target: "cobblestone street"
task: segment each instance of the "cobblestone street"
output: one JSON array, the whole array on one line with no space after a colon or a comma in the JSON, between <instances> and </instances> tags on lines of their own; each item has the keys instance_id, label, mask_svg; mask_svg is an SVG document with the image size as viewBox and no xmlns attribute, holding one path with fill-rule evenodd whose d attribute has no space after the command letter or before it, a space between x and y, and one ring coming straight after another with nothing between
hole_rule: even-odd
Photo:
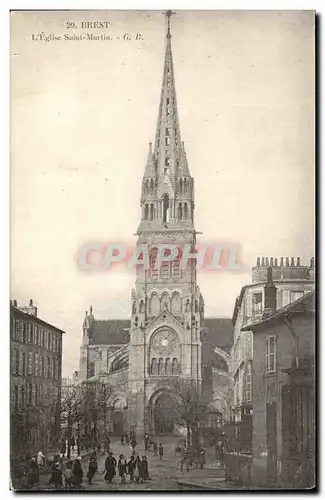
<instances>
[{"instance_id":1,"label":"cobblestone street","mask_svg":"<svg viewBox=\"0 0 325 500\"><path fill-rule=\"evenodd\" d=\"M98 463L99 468L90 486L87 481L88 462L85 458L82 463L84 476L84 481L81 489L85 491L112 490L168 490L190 490L194 489L196 484L202 484L199 489L204 489L204 483L209 483L212 479L218 482L223 481L224 475L224 471L209 461L209 452L207 455L207 463L203 470L197 469L193 469L188 472L184 471L180 471L179 460L179 455L175 456L175 448L176 438L168 437L162 437L161 441L164 447L164 456L162 460L158 457L153 457L152 451L145 453L143 440L137 447L136 450L140 455L146 454L149 464L149 472L151 480L136 485L128 480L123 485L117 472L112 484L108 484L104 479L104 465L107 454L100 456ZM123 445L117 440L113 440L111 448L117 461L120 453L123 453L128 460L131 454L131 448L127 445ZM54 490L48 484L49 480L49 476L43 476L40 485L34 489L41 490Z\"/></svg>"}]
</instances>

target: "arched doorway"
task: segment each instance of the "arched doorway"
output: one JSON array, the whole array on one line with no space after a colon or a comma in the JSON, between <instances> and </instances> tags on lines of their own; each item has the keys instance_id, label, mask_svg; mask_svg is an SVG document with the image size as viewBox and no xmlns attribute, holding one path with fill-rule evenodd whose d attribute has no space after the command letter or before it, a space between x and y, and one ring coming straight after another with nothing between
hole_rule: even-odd
<instances>
[{"instance_id":1,"label":"arched doorway","mask_svg":"<svg viewBox=\"0 0 325 500\"><path fill-rule=\"evenodd\" d=\"M115 435L119 435L123 434L124 430L124 415L125 405L126 407L125 401L121 400L122 399L118 399L114 402L113 409L113 432Z\"/></svg>"},{"instance_id":2,"label":"arched doorway","mask_svg":"<svg viewBox=\"0 0 325 500\"><path fill-rule=\"evenodd\" d=\"M173 433L175 429L175 424L174 420L175 412L175 401L170 392L164 391L157 397L154 403L153 412L153 422L156 435L157 434L166 434Z\"/></svg>"}]
</instances>

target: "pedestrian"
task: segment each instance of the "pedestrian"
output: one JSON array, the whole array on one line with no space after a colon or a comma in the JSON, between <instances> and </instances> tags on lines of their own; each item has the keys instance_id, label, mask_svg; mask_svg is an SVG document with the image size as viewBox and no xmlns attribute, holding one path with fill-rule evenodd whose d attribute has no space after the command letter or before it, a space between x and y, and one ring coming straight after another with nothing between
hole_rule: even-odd
<instances>
[{"instance_id":1,"label":"pedestrian","mask_svg":"<svg viewBox=\"0 0 325 500\"><path fill-rule=\"evenodd\" d=\"M159 456L160 460L162 460L164 452L163 447L163 446L160 442L159 447Z\"/></svg>"},{"instance_id":2,"label":"pedestrian","mask_svg":"<svg viewBox=\"0 0 325 500\"><path fill-rule=\"evenodd\" d=\"M121 444L124 445L124 434L122 434L120 440L121 440Z\"/></svg>"},{"instance_id":3,"label":"pedestrian","mask_svg":"<svg viewBox=\"0 0 325 500\"><path fill-rule=\"evenodd\" d=\"M134 473L135 459L134 455L132 455L128 463L128 473L130 477L130 482L133 482L134 480Z\"/></svg>"},{"instance_id":4,"label":"pedestrian","mask_svg":"<svg viewBox=\"0 0 325 500\"><path fill-rule=\"evenodd\" d=\"M138 483L140 478L140 467L141 469L140 461L141 463L139 455L137 455L134 461L134 467L133 478L134 482Z\"/></svg>"},{"instance_id":5,"label":"pedestrian","mask_svg":"<svg viewBox=\"0 0 325 500\"><path fill-rule=\"evenodd\" d=\"M28 477L28 484L30 488L32 488L38 483L39 479L39 475L38 466L35 458L33 456L32 458L29 466Z\"/></svg>"},{"instance_id":6,"label":"pedestrian","mask_svg":"<svg viewBox=\"0 0 325 500\"><path fill-rule=\"evenodd\" d=\"M73 464L72 473L72 484L76 486L81 486L83 479L83 470L81 464L81 458L79 455L74 462Z\"/></svg>"},{"instance_id":7,"label":"pedestrian","mask_svg":"<svg viewBox=\"0 0 325 500\"><path fill-rule=\"evenodd\" d=\"M108 483L112 483L113 478L116 474L116 460L114 457L112 452L109 452L108 456L105 461L105 474L104 478Z\"/></svg>"},{"instance_id":8,"label":"pedestrian","mask_svg":"<svg viewBox=\"0 0 325 500\"><path fill-rule=\"evenodd\" d=\"M180 470L183 471L184 464L186 463L187 457L187 448L185 445L181 452L180 466Z\"/></svg>"},{"instance_id":9,"label":"pedestrian","mask_svg":"<svg viewBox=\"0 0 325 500\"><path fill-rule=\"evenodd\" d=\"M64 473L65 484L65 488L68 490L70 490L72 485L72 463L70 462L68 462L67 466Z\"/></svg>"},{"instance_id":10,"label":"pedestrian","mask_svg":"<svg viewBox=\"0 0 325 500\"><path fill-rule=\"evenodd\" d=\"M153 443L153 456L156 456L154 457L158 456L158 448L157 443L155 440Z\"/></svg>"},{"instance_id":11,"label":"pedestrian","mask_svg":"<svg viewBox=\"0 0 325 500\"><path fill-rule=\"evenodd\" d=\"M128 446L130 442L130 439L128 434L126 431L125 436L125 441Z\"/></svg>"},{"instance_id":12,"label":"pedestrian","mask_svg":"<svg viewBox=\"0 0 325 500\"><path fill-rule=\"evenodd\" d=\"M98 468L97 458L95 456L91 456L89 463L88 471L87 475L88 479L88 484L90 485L92 482L93 477L94 477L96 472Z\"/></svg>"},{"instance_id":13,"label":"pedestrian","mask_svg":"<svg viewBox=\"0 0 325 500\"><path fill-rule=\"evenodd\" d=\"M125 483L126 479L126 475L128 470L128 465L126 460L123 454L122 453L119 457L118 466L119 475L121 478L121 483Z\"/></svg>"},{"instance_id":14,"label":"pedestrian","mask_svg":"<svg viewBox=\"0 0 325 500\"><path fill-rule=\"evenodd\" d=\"M106 446L106 452L109 453L110 451L110 447L111 441L109 437L110 436L107 436L105 444Z\"/></svg>"},{"instance_id":15,"label":"pedestrian","mask_svg":"<svg viewBox=\"0 0 325 500\"><path fill-rule=\"evenodd\" d=\"M37 464L39 469L41 469L44 465L44 461L45 457L41 450L39 450L37 454Z\"/></svg>"},{"instance_id":16,"label":"pedestrian","mask_svg":"<svg viewBox=\"0 0 325 500\"><path fill-rule=\"evenodd\" d=\"M148 451L149 437L150 436L146 433L145 432L144 441L145 447L145 451Z\"/></svg>"},{"instance_id":17,"label":"pedestrian","mask_svg":"<svg viewBox=\"0 0 325 500\"><path fill-rule=\"evenodd\" d=\"M134 435L133 434L131 440L130 444L131 442L131 447L134 453L135 450L135 446L136 448L137 443L136 439Z\"/></svg>"},{"instance_id":18,"label":"pedestrian","mask_svg":"<svg viewBox=\"0 0 325 500\"><path fill-rule=\"evenodd\" d=\"M62 480L62 471L60 467L60 463L57 461L54 466L53 477L53 482L55 489L60 489L62 486L63 481Z\"/></svg>"},{"instance_id":19,"label":"pedestrian","mask_svg":"<svg viewBox=\"0 0 325 500\"><path fill-rule=\"evenodd\" d=\"M205 454L205 449L202 445L202 447L200 447L198 454L197 463L197 465L201 468L199 469L203 469L204 464L206 463Z\"/></svg>"},{"instance_id":20,"label":"pedestrian","mask_svg":"<svg viewBox=\"0 0 325 500\"><path fill-rule=\"evenodd\" d=\"M142 482L149 479L148 465L147 458L146 456L142 456L142 459L140 465L140 476L141 482Z\"/></svg>"},{"instance_id":21,"label":"pedestrian","mask_svg":"<svg viewBox=\"0 0 325 500\"><path fill-rule=\"evenodd\" d=\"M67 450L66 449L66 440L62 440L61 445L60 451L63 455L64 457L65 455Z\"/></svg>"}]
</instances>

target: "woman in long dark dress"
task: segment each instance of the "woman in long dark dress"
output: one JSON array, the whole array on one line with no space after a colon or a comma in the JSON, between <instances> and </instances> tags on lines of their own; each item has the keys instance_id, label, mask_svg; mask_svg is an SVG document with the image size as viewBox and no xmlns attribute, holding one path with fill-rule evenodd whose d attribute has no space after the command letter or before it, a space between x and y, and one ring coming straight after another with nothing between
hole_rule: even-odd
<instances>
[{"instance_id":1,"label":"woman in long dark dress","mask_svg":"<svg viewBox=\"0 0 325 500\"><path fill-rule=\"evenodd\" d=\"M82 484L83 478L83 472L80 460L80 458L78 458L74 461L73 468L73 473L72 480L72 484L76 486L80 486Z\"/></svg>"},{"instance_id":2,"label":"woman in long dark dress","mask_svg":"<svg viewBox=\"0 0 325 500\"><path fill-rule=\"evenodd\" d=\"M116 474L116 459L114 458L112 453L110 452L108 456L105 461L105 474L104 479L109 483L111 483L113 479Z\"/></svg>"},{"instance_id":3,"label":"woman in long dark dress","mask_svg":"<svg viewBox=\"0 0 325 500\"><path fill-rule=\"evenodd\" d=\"M88 479L88 483L91 484L93 478L98 468L97 459L93 456L92 456L89 462L88 473L87 475Z\"/></svg>"},{"instance_id":4,"label":"woman in long dark dress","mask_svg":"<svg viewBox=\"0 0 325 500\"><path fill-rule=\"evenodd\" d=\"M126 475L128 470L128 465L126 460L123 454L121 454L119 458L118 465L119 476L121 477L121 482L124 483L126 479Z\"/></svg>"},{"instance_id":5,"label":"woman in long dark dress","mask_svg":"<svg viewBox=\"0 0 325 500\"><path fill-rule=\"evenodd\" d=\"M141 482L142 482L149 479L148 464L146 456L142 456L142 460L139 463L140 481Z\"/></svg>"}]
</instances>

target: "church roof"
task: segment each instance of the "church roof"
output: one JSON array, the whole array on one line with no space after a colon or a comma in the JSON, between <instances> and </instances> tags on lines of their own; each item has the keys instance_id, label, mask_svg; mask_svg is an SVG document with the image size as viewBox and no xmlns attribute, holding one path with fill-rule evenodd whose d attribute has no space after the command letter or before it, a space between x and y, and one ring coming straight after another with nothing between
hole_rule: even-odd
<instances>
[{"instance_id":1,"label":"church roof","mask_svg":"<svg viewBox=\"0 0 325 500\"><path fill-rule=\"evenodd\" d=\"M222 349L228 349L232 347L233 343L233 327L231 318L207 317L209 318L204 318L202 337L202 342L205 344L209 344L213 346L216 346Z\"/></svg>"},{"instance_id":2,"label":"church roof","mask_svg":"<svg viewBox=\"0 0 325 500\"><path fill-rule=\"evenodd\" d=\"M131 321L126 319L114 319L112 320L93 320L92 328L91 333L90 344L95 345L116 345L125 344L129 343L130 337L129 332L124 329L130 329L131 325Z\"/></svg>"},{"instance_id":3,"label":"church roof","mask_svg":"<svg viewBox=\"0 0 325 500\"><path fill-rule=\"evenodd\" d=\"M131 325L131 321L128 319L116 319L112 320L94 320L93 322L90 343L92 345L118 345L127 344L130 339L129 332L124 330L130 329ZM203 343L218 347L224 349L231 348L233 343L233 332L232 323L230 318L219 318L211 317L204 319L202 338Z\"/></svg>"}]
</instances>

